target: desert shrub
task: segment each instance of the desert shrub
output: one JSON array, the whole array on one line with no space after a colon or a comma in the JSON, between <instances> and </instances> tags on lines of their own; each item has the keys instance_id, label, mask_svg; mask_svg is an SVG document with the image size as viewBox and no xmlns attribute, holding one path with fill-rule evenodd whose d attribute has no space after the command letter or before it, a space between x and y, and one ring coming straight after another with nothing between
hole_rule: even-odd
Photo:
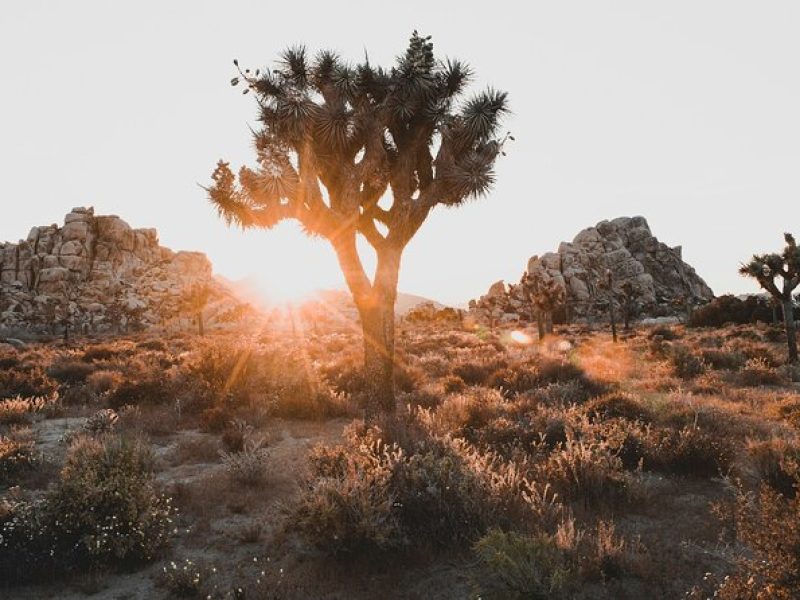
<instances>
[{"instance_id":1,"label":"desert shrub","mask_svg":"<svg viewBox=\"0 0 800 600\"><path fill-rule=\"evenodd\" d=\"M47 375L42 366L30 363L23 363L9 369L0 369L0 399L19 396L24 397L36 397L49 396L58 390L58 384Z\"/></svg>"},{"instance_id":2,"label":"desert shrub","mask_svg":"<svg viewBox=\"0 0 800 600\"><path fill-rule=\"evenodd\" d=\"M651 411L643 405L641 401L629 394L620 392L612 392L593 399L586 403L585 408L588 414L596 413L603 418L620 418L632 421L640 420L645 421L651 421L653 416Z\"/></svg>"},{"instance_id":3,"label":"desert shrub","mask_svg":"<svg viewBox=\"0 0 800 600\"><path fill-rule=\"evenodd\" d=\"M422 546L446 546L465 541L472 541L490 525L506 523L520 513L520 521L531 525L551 514L552 503L548 501L548 493L526 480L516 469L506 467L504 471L494 459L478 453L463 441L434 438L417 441L407 448L382 442L383 433L379 428L349 428L344 444L333 448L318 448L311 454L312 476L292 515L292 524L312 544L334 555L369 554L389 550L419 550Z\"/></svg>"},{"instance_id":4,"label":"desert shrub","mask_svg":"<svg viewBox=\"0 0 800 600\"><path fill-rule=\"evenodd\" d=\"M14 481L19 474L34 467L38 461L33 440L17 432L15 432L8 436L0 435L0 485L5 485Z\"/></svg>"},{"instance_id":5,"label":"desert shrub","mask_svg":"<svg viewBox=\"0 0 800 600\"><path fill-rule=\"evenodd\" d=\"M126 405L136 406L162 404L172 400L175 392L173 382L169 377L165 377L163 373L157 374L153 373L141 379L126 379L108 394L106 401L110 408L117 410Z\"/></svg>"},{"instance_id":6,"label":"desert shrub","mask_svg":"<svg viewBox=\"0 0 800 600\"><path fill-rule=\"evenodd\" d=\"M167 345L161 340L157 339L147 340L139 342L136 345L137 348L145 350L160 352L166 352L168 349Z\"/></svg>"},{"instance_id":7,"label":"desert shrub","mask_svg":"<svg viewBox=\"0 0 800 600\"><path fill-rule=\"evenodd\" d=\"M30 399L16 398L10 398L0 401L0 425L16 425L29 423L32 411Z\"/></svg>"},{"instance_id":8,"label":"desert shrub","mask_svg":"<svg viewBox=\"0 0 800 600\"><path fill-rule=\"evenodd\" d=\"M541 378L538 370L528 365L520 364L515 364L494 371L489 377L486 383L488 387L500 389L509 395L525 392L534 388L541 384Z\"/></svg>"},{"instance_id":9,"label":"desert shrub","mask_svg":"<svg viewBox=\"0 0 800 600\"><path fill-rule=\"evenodd\" d=\"M608 501L619 501L624 499L631 482L628 476L623 470L622 462L613 446L604 440L590 439L577 439L569 434L565 443L561 444L549 454L546 461L539 466L540 474L537 478L549 482L562 499L571 501L579 500L586 504L596 504Z\"/></svg>"},{"instance_id":10,"label":"desert shrub","mask_svg":"<svg viewBox=\"0 0 800 600\"><path fill-rule=\"evenodd\" d=\"M355 407L347 394L333 391L325 385L312 381L308 378L305 378L294 385L290 384L283 389L274 393L269 411L271 415L284 418L300 419L321 420L351 415L355 413Z\"/></svg>"},{"instance_id":11,"label":"desert shrub","mask_svg":"<svg viewBox=\"0 0 800 600\"><path fill-rule=\"evenodd\" d=\"M439 406L435 414L435 418L442 432L450 432L456 435L463 435L470 430L479 430L485 427L490 420L499 415L508 403L496 389L472 386L460 393L449 396Z\"/></svg>"},{"instance_id":12,"label":"desert shrub","mask_svg":"<svg viewBox=\"0 0 800 600\"><path fill-rule=\"evenodd\" d=\"M63 359L52 364L47 370L47 375L57 381L63 384L70 385L80 384L85 382L87 378L94 370L93 366L79 360L71 359Z\"/></svg>"},{"instance_id":13,"label":"desert shrub","mask_svg":"<svg viewBox=\"0 0 800 600\"><path fill-rule=\"evenodd\" d=\"M740 352L726 349L710 348L702 351L701 354L702 361L713 369L736 370L743 366L746 361L746 357Z\"/></svg>"},{"instance_id":14,"label":"desert shrub","mask_svg":"<svg viewBox=\"0 0 800 600\"><path fill-rule=\"evenodd\" d=\"M157 580L159 586L167 590L171 597L182 598L193 598L210 597L206 592L206 585L212 571L205 565L196 563L188 558L178 562L170 561L168 565L164 566Z\"/></svg>"},{"instance_id":15,"label":"desert shrub","mask_svg":"<svg viewBox=\"0 0 800 600\"><path fill-rule=\"evenodd\" d=\"M33 580L59 573L109 565L128 567L153 559L169 540L172 511L169 500L157 494L153 485L151 449L142 442L121 438L107 438L102 442L86 438L78 438L71 444L58 484L39 501L15 503L0 525L0 573L6 581Z\"/></svg>"},{"instance_id":16,"label":"desert shrub","mask_svg":"<svg viewBox=\"0 0 800 600\"><path fill-rule=\"evenodd\" d=\"M443 388L446 393L455 393L463 391L466 387L466 383L459 376L451 374L447 376L443 379L441 383Z\"/></svg>"},{"instance_id":17,"label":"desert shrub","mask_svg":"<svg viewBox=\"0 0 800 600\"><path fill-rule=\"evenodd\" d=\"M800 507L800 496L788 498L766 485L762 485L756 493L749 493L740 489L737 495L733 515L737 528L737 538L751 550L739 560L736 571L724 579L713 593L713 597L723 600L759 600L763 599L790 600L800 597Z\"/></svg>"},{"instance_id":18,"label":"desert shrub","mask_svg":"<svg viewBox=\"0 0 800 600\"><path fill-rule=\"evenodd\" d=\"M6 370L10 369L15 368L21 363L20 359L16 351L10 351L6 352L0 351L0 370Z\"/></svg>"},{"instance_id":19,"label":"desert shrub","mask_svg":"<svg viewBox=\"0 0 800 600\"><path fill-rule=\"evenodd\" d=\"M234 452L220 452L222 462L228 474L235 481L247 485L256 485L262 483L266 477L270 450L262 442L250 439L245 441L241 450Z\"/></svg>"},{"instance_id":20,"label":"desert shrub","mask_svg":"<svg viewBox=\"0 0 800 600\"><path fill-rule=\"evenodd\" d=\"M542 404L550 406L567 406L573 404L580 404L595 396L604 392L605 388L593 382L586 383L580 380L573 380L561 383L550 383L527 394L536 401Z\"/></svg>"},{"instance_id":21,"label":"desert shrub","mask_svg":"<svg viewBox=\"0 0 800 600\"><path fill-rule=\"evenodd\" d=\"M98 370L87 376L86 383L90 390L94 393L98 395L106 394L113 391L121 385L124 379L121 373L109 370Z\"/></svg>"},{"instance_id":22,"label":"desert shrub","mask_svg":"<svg viewBox=\"0 0 800 600\"><path fill-rule=\"evenodd\" d=\"M729 469L735 456L735 449L729 440L714 435L697 427L688 425L680 429L649 429L643 441L644 457L643 463L645 469L684 475L711 477L724 473Z\"/></svg>"},{"instance_id":23,"label":"desert shrub","mask_svg":"<svg viewBox=\"0 0 800 600\"><path fill-rule=\"evenodd\" d=\"M559 549L552 538L543 534L529 535L492 529L472 547L478 559L478 569L474 581L477 596L489 600L547 600L568 597L573 574L563 552Z\"/></svg>"},{"instance_id":24,"label":"desert shrub","mask_svg":"<svg viewBox=\"0 0 800 600\"><path fill-rule=\"evenodd\" d=\"M8 426L25 424L30 422L33 415L37 413L47 414L53 410L52 406L59 402L59 398L58 394L54 394L50 397L30 397L26 398L18 397L0 400L0 425L4 425Z\"/></svg>"},{"instance_id":25,"label":"desert shrub","mask_svg":"<svg viewBox=\"0 0 800 600\"><path fill-rule=\"evenodd\" d=\"M204 410L200 415L200 430L209 433L219 433L223 431L231 419L226 410L221 407L212 407Z\"/></svg>"},{"instance_id":26,"label":"desert shrub","mask_svg":"<svg viewBox=\"0 0 800 600\"><path fill-rule=\"evenodd\" d=\"M647 337L652 340L656 338L666 341L671 341L682 338L681 334L670 327L666 325L657 325L650 330Z\"/></svg>"},{"instance_id":27,"label":"desert shrub","mask_svg":"<svg viewBox=\"0 0 800 600\"><path fill-rule=\"evenodd\" d=\"M743 368L738 373L736 379L740 385L752 387L776 385L780 385L786 382L785 376L779 370L774 367L770 366L766 360L762 358L754 358L747 361Z\"/></svg>"},{"instance_id":28,"label":"desert shrub","mask_svg":"<svg viewBox=\"0 0 800 600\"><path fill-rule=\"evenodd\" d=\"M692 327L720 327L727 323L742 324L752 323L757 321L772 322L772 309L767 299L761 296L749 296L743 300L729 294L715 298L710 302L694 310L688 324Z\"/></svg>"},{"instance_id":29,"label":"desert shrub","mask_svg":"<svg viewBox=\"0 0 800 600\"><path fill-rule=\"evenodd\" d=\"M775 438L770 440L750 441L747 446L747 450L759 479L787 498L794 498L797 492L796 488L798 475L800 475L800 447L781 438Z\"/></svg>"},{"instance_id":30,"label":"desert shrub","mask_svg":"<svg viewBox=\"0 0 800 600\"><path fill-rule=\"evenodd\" d=\"M94 345L86 349L83 353L82 360L86 362L107 361L111 360L121 355L126 355L130 353L130 350L125 346L103 345Z\"/></svg>"},{"instance_id":31,"label":"desert shrub","mask_svg":"<svg viewBox=\"0 0 800 600\"><path fill-rule=\"evenodd\" d=\"M690 379L705 372L706 366L702 359L695 354L688 348L684 346L676 346L672 348L670 355L670 361L677 376L683 379Z\"/></svg>"},{"instance_id":32,"label":"desert shrub","mask_svg":"<svg viewBox=\"0 0 800 600\"><path fill-rule=\"evenodd\" d=\"M457 362L452 369L452 374L459 377L468 385L482 385L487 384L491 375L496 371L505 367L505 361L497 359L492 360L466 360Z\"/></svg>"},{"instance_id":33,"label":"desert shrub","mask_svg":"<svg viewBox=\"0 0 800 600\"><path fill-rule=\"evenodd\" d=\"M92 414L87 420L83 427L84 431L89 434L94 436L103 435L113 432L119 419L118 414L112 409L102 409Z\"/></svg>"}]
</instances>

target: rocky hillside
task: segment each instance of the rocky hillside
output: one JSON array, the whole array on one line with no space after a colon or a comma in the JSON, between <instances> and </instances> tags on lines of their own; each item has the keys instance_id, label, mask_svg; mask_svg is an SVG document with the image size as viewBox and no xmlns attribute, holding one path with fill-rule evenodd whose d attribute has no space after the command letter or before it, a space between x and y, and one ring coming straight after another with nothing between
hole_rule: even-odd
<instances>
[{"instance_id":1,"label":"rocky hillside","mask_svg":"<svg viewBox=\"0 0 800 600\"><path fill-rule=\"evenodd\" d=\"M101 331L113 328L144 327L173 324L185 314L184 306L187 293L192 286L207 287L210 293L208 309L211 319L235 308L238 302L229 290L213 278L211 264L204 254L197 252L175 252L159 245L156 229L134 229L118 216L95 215L93 208L75 208L65 216L64 226L53 225L33 227L25 240L14 243L0 243L0 327L50 331L67 322L73 327Z\"/></svg>"},{"instance_id":2,"label":"rocky hillside","mask_svg":"<svg viewBox=\"0 0 800 600\"><path fill-rule=\"evenodd\" d=\"M592 319L604 314L608 304L607 273L611 273L615 304L623 308L626 303L640 316L660 316L676 314L686 310L687 305L703 304L714 297L712 290L690 265L683 261L681 247L671 247L661 242L653 235L645 218L638 216L603 221L578 233L572 242L562 242L557 251L530 258L526 271L557 287L563 299L560 309L572 319ZM508 288L501 280L492 285L488 293L470 304L472 313L480 319L513 320L530 315L529 303L522 285L513 285Z\"/></svg>"}]
</instances>

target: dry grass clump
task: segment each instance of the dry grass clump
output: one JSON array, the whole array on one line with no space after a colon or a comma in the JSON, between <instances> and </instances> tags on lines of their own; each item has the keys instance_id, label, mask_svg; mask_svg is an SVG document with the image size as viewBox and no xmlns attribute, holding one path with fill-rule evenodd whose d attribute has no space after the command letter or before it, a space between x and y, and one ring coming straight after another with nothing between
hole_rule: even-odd
<instances>
[{"instance_id":1,"label":"dry grass clump","mask_svg":"<svg viewBox=\"0 0 800 600\"><path fill-rule=\"evenodd\" d=\"M247 485L253 486L263 483L267 476L268 462L270 451L262 440L248 439L243 443L243 447L237 451L219 453L223 464L230 477L235 481Z\"/></svg>"},{"instance_id":2,"label":"dry grass clump","mask_svg":"<svg viewBox=\"0 0 800 600\"><path fill-rule=\"evenodd\" d=\"M86 379L86 384L93 393L99 396L113 392L124 382L124 378L122 374L116 371L108 370L98 370L88 375Z\"/></svg>"},{"instance_id":3,"label":"dry grass clump","mask_svg":"<svg viewBox=\"0 0 800 600\"><path fill-rule=\"evenodd\" d=\"M628 393L620 392L611 392L595 398L586 403L585 408L588 414L595 413L604 419L608 419L619 418L631 421L643 421L648 422L653 419L653 415L652 411L634 396Z\"/></svg>"}]
</instances>

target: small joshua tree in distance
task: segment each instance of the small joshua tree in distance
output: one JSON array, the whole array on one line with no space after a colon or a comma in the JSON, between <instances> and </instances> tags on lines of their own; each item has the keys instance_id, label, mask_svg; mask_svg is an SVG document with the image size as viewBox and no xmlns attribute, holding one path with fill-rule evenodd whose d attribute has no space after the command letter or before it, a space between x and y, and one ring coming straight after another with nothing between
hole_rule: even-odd
<instances>
[{"instance_id":1,"label":"small joshua tree in distance","mask_svg":"<svg viewBox=\"0 0 800 600\"><path fill-rule=\"evenodd\" d=\"M793 235L785 232L784 237L786 245L781 253L754 255L748 263L741 265L739 272L744 276L754 278L763 289L769 293L775 301L781 304L783 311L785 331L787 336L787 340L790 364L798 362L798 352L795 329L792 293L800 284L800 250ZM776 283L776 279L780 279L780 283Z\"/></svg>"},{"instance_id":2,"label":"small joshua tree in distance","mask_svg":"<svg viewBox=\"0 0 800 600\"><path fill-rule=\"evenodd\" d=\"M183 301L184 306L187 312L195 316L198 327L198 332L200 336L204 336L204 327L203 312L211 298L212 292L211 288L205 284L194 284L187 289L184 296Z\"/></svg>"},{"instance_id":3,"label":"small joshua tree in distance","mask_svg":"<svg viewBox=\"0 0 800 600\"><path fill-rule=\"evenodd\" d=\"M495 180L494 163L510 135L499 136L498 128L507 108L507 94L490 89L462 101L472 71L460 61L435 59L431 39L414 32L406 50L389 70L372 65L368 58L353 66L329 50L310 57L303 46L284 50L276 69L250 71L240 69L230 84L242 84L257 100L261 128L254 132L256 168L242 167L236 177L226 162L220 160L207 190L211 201L225 221L247 228L269 229L285 219L298 220L308 234L324 237L331 243L360 317L364 340L365 378L368 384L368 413L395 410L394 383L395 305L402 252L435 206L455 207L489 192ZM355 242L360 235L378 255L374 276L368 276Z\"/></svg>"}]
</instances>

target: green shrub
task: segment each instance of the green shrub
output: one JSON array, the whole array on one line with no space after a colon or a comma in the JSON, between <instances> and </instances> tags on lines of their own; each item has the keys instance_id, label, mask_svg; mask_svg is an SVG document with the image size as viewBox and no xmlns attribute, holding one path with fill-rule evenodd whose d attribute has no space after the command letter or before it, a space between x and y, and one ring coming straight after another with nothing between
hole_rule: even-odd
<instances>
[{"instance_id":1,"label":"green shrub","mask_svg":"<svg viewBox=\"0 0 800 600\"><path fill-rule=\"evenodd\" d=\"M551 538L545 535L526 535L492 529L477 542L473 547L478 559L478 572L474 579L477 597L489 600L548 600L568 597L568 593L573 575L563 552L559 549Z\"/></svg>"},{"instance_id":2,"label":"green shrub","mask_svg":"<svg viewBox=\"0 0 800 600\"><path fill-rule=\"evenodd\" d=\"M13 505L0 524L0 574L5 581L37 580L45 576L97 567L102 565L130 567L153 559L166 544L172 529L170 500L155 492L152 471L153 457L150 448L140 441L111 437L101 441L78 437L70 447L58 484L40 500L33 502L19 502Z\"/></svg>"}]
</instances>

